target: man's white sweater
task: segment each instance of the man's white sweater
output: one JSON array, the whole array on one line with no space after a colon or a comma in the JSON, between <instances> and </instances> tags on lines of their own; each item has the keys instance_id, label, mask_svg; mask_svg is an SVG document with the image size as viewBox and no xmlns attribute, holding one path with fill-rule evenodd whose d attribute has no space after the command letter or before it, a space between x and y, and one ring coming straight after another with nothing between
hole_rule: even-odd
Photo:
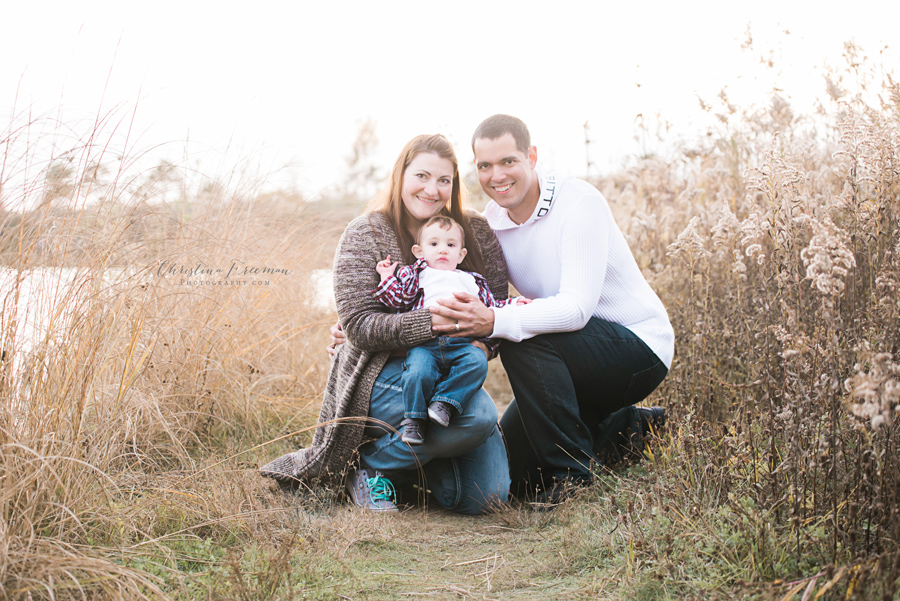
<instances>
[{"instance_id":1,"label":"man's white sweater","mask_svg":"<svg viewBox=\"0 0 900 601\"><path fill-rule=\"evenodd\" d=\"M540 196L532 216L521 225L514 224L505 209L491 201L485 209L485 216L499 239L509 270L509 279L518 292L535 301L527 305L513 305L495 310L495 322L492 336L517 342L540 334L580 330L594 316L625 326L646 343L667 367L671 367L674 350L674 333L663 304L644 278L622 234L614 220L606 200L595 187L579 179L543 175L539 173Z\"/></svg>"}]
</instances>

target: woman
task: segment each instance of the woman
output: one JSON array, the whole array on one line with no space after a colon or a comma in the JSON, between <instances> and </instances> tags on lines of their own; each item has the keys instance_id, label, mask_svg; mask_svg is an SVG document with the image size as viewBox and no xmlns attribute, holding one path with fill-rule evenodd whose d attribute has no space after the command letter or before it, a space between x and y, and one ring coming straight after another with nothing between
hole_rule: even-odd
<instances>
[{"instance_id":1,"label":"woman","mask_svg":"<svg viewBox=\"0 0 900 601\"><path fill-rule=\"evenodd\" d=\"M413 448L400 440L399 431L404 409L400 381L406 349L432 339L432 315L427 309L395 314L374 298L372 291L380 281L374 265L389 256L409 265L415 261L411 251L418 228L430 218L442 212L463 225L469 253L459 268L483 274L497 298L507 297L507 271L499 243L484 219L475 213L462 211L464 193L452 145L441 135L421 135L408 142L394 165L388 186L366 214L349 223L341 239L334 262L335 297L340 323L347 340L335 351L313 445L282 457L261 468L261 474L286 482L312 478L333 481L346 476L351 497L358 504L376 511L396 511L392 480L400 484L425 478L424 486L441 506L461 513L478 514L508 499L509 477L507 454L497 423L497 408L484 389L475 394L466 410L454 418L449 428L433 428L426 443ZM359 453L359 469L348 470L356 449ZM473 342L490 356L491 352L481 342ZM376 438L362 445L364 436Z\"/></svg>"}]
</instances>

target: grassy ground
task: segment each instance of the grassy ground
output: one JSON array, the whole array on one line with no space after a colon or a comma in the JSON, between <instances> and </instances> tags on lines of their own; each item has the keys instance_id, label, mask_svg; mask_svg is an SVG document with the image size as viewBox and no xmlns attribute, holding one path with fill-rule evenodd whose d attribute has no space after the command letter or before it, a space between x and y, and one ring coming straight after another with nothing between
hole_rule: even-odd
<instances>
[{"instance_id":1,"label":"grassy ground","mask_svg":"<svg viewBox=\"0 0 900 601\"><path fill-rule=\"evenodd\" d=\"M168 473L158 483L144 482L140 489L157 491L156 501L143 520L153 527L125 556L127 565L155 577L162 592L174 598L251 599L393 599L421 597L443 599L541 599L554 598L667 599L782 598L794 588L833 592L824 598L846 598L855 566L829 570L829 553L815 542L798 555L789 537L778 534L774 513L755 506L737 493L720 499L714 477L696 473L705 467L699 457L684 462L684 448L678 448L668 433L652 444L653 458L600 476L596 484L554 512L536 512L522 503L500 508L493 514L473 519L436 509L408 507L398 515L376 515L348 505L339 495L320 490L286 494L257 477L253 466L231 460L176 486Z\"/></svg>"}]
</instances>

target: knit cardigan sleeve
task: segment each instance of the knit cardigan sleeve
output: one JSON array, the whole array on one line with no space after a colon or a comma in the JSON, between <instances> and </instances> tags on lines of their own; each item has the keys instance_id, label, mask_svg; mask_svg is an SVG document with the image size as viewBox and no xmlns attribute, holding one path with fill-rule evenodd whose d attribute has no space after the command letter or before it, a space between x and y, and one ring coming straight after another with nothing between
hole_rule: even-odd
<instances>
[{"instance_id":1,"label":"knit cardigan sleeve","mask_svg":"<svg viewBox=\"0 0 900 601\"><path fill-rule=\"evenodd\" d=\"M357 218L350 223L342 236L336 253L333 272L335 300L340 322L349 344L358 349L372 352L404 349L421 344L434 336L431 330L431 313L424 309L402 313L398 313L379 302L371 292L379 285L379 278L374 266L389 254L393 257L402 257L396 236L385 218L378 214L370 213Z\"/></svg>"}]
</instances>

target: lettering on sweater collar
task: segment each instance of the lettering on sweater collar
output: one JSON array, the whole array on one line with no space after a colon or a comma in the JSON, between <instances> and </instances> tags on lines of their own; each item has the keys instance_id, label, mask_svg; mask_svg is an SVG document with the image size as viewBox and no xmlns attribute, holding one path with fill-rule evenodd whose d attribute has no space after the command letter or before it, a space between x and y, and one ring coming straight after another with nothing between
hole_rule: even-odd
<instances>
[{"instance_id":1,"label":"lettering on sweater collar","mask_svg":"<svg viewBox=\"0 0 900 601\"><path fill-rule=\"evenodd\" d=\"M555 175L549 175L542 178L539 173L539 180L541 184L540 195L535 212L529 221L533 221L542 217L548 213L556 197L557 185L557 179Z\"/></svg>"}]
</instances>

